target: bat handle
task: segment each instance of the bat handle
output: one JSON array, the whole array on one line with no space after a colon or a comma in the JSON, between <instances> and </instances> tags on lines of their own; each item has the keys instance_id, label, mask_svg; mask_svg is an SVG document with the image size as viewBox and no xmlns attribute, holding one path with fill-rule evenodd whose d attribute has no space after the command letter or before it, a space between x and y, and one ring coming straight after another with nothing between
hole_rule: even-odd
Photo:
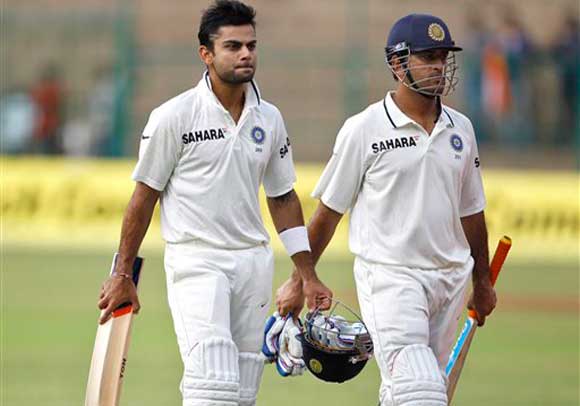
<instances>
[{"instance_id":1,"label":"bat handle","mask_svg":"<svg viewBox=\"0 0 580 406\"><path fill-rule=\"evenodd\" d=\"M493 258L490 265L490 279L493 287L495 286L498 276L512 244L511 238L507 236L503 236L500 240L497 247ZM476 310L471 309L468 313L469 317L476 320L478 317Z\"/></svg>"}]
</instances>

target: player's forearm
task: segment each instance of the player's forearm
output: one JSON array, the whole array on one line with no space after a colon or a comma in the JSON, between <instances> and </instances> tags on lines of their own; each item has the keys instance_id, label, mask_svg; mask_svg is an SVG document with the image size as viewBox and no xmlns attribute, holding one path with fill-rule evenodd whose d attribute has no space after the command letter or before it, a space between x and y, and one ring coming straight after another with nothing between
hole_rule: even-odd
<instances>
[{"instance_id":1,"label":"player's forearm","mask_svg":"<svg viewBox=\"0 0 580 406\"><path fill-rule=\"evenodd\" d=\"M330 242L333 236L337 226L343 215L329 208L320 202L308 225L308 234L311 250L311 256L314 266L317 264L322 254ZM295 281L301 278L301 276L297 269L292 274L291 278Z\"/></svg>"},{"instance_id":2,"label":"player's forearm","mask_svg":"<svg viewBox=\"0 0 580 406\"><path fill-rule=\"evenodd\" d=\"M330 242L335 232L336 228L343 215L329 208L320 202L308 225L308 233L313 260L315 265Z\"/></svg>"},{"instance_id":3,"label":"player's forearm","mask_svg":"<svg viewBox=\"0 0 580 406\"><path fill-rule=\"evenodd\" d=\"M279 234L296 227L304 226L304 220L300 201L294 189L284 195L273 198L268 198L268 206L276 229ZM292 254L291 258L296 268L295 273L298 274L294 276L306 281L317 279L313 260L310 252L306 251L303 251Z\"/></svg>"},{"instance_id":4,"label":"player's forearm","mask_svg":"<svg viewBox=\"0 0 580 406\"><path fill-rule=\"evenodd\" d=\"M310 252L306 251L302 251L291 256L291 258L295 266L295 269L291 278L296 281L299 279L305 282L309 282L319 280L315 270L315 265Z\"/></svg>"},{"instance_id":5,"label":"player's forearm","mask_svg":"<svg viewBox=\"0 0 580 406\"><path fill-rule=\"evenodd\" d=\"M126 210L123 220L119 249L119 255L116 272L128 274L131 274L132 265L149 226L155 206L160 193L143 184L138 182Z\"/></svg>"},{"instance_id":6,"label":"player's forearm","mask_svg":"<svg viewBox=\"0 0 580 406\"><path fill-rule=\"evenodd\" d=\"M279 234L288 229L304 225L304 220L300 201L295 191L291 189L291 191L283 195L276 197L268 197L267 200L269 210L275 227Z\"/></svg>"},{"instance_id":7,"label":"player's forearm","mask_svg":"<svg viewBox=\"0 0 580 406\"><path fill-rule=\"evenodd\" d=\"M489 281L489 262L488 237L484 213L482 212L461 219L463 228L471 250L471 254L474 260L473 280L474 286L476 286L481 283L487 284Z\"/></svg>"}]
</instances>

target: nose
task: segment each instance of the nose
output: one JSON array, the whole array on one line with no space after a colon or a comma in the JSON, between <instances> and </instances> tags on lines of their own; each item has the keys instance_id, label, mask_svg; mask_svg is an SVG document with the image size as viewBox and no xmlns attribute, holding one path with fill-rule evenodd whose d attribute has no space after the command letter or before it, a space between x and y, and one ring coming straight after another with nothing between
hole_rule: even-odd
<instances>
[{"instance_id":1,"label":"nose","mask_svg":"<svg viewBox=\"0 0 580 406\"><path fill-rule=\"evenodd\" d=\"M251 59L252 53L248 46L243 46L240 51L242 60L246 60Z\"/></svg>"},{"instance_id":2,"label":"nose","mask_svg":"<svg viewBox=\"0 0 580 406\"><path fill-rule=\"evenodd\" d=\"M444 69L447 62L446 58L440 58L442 59L437 59L433 65L433 69L439 72L443 72Z\"/></svg>"}]
</instances>

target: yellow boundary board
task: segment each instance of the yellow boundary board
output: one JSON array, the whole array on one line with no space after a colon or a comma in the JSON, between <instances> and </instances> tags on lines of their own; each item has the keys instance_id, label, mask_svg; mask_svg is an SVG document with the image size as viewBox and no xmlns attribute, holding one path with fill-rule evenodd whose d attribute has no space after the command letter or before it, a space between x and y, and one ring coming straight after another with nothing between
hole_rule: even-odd
<instances>
[{"instance_id":1,"label":"yellow boundary board","mask_svg":"<svg viewBox=\"0 0 580 406\"><path fill-rule=\"evenodd\" d=\"M56 246L69 249L78 248L106 247L113 250L117 247L123 213L134 186L130 178L134 160L106 160L27 158L1 157L0 175L1 189L2 243L36 246ZM484 177L488 205L486 209L491 249L502 234L510 235L514 241L513 256L532 258L577 259L579 247L579 174L575 172L550 172L485 170ZM296 190L302 202L306 219L312 214L317 204L310 194L322 170L323 165L298 165ZM350 255L348 248L348 220L343 219L326 254L341 257ZM145 249L161 249L163 245L160 235L158 213L156 213L144 244ZM273 237L272 243L277 253L283 252L274 231L262 192L261 201L266 226Z\"/></svg>"}]
</instances>

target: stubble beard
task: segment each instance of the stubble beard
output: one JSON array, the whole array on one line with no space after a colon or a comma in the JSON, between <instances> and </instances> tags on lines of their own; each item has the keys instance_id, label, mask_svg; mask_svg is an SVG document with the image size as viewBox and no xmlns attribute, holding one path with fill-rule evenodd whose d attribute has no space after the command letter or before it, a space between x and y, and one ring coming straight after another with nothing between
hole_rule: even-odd
<instances>
[{"instance_id":1,"label":"stubble beard","mask_svg":"<svg viewBox=\"0 0 580 406\"><path fill-rule=\"evenodd\" d=\"M228 84L233 85L237 85L246 83L252 81L255 73L255 68L251 73L243 75L241 74L236 74L235 70L225 72L221 72L216 69L216 73L220 80Z\"/></svg>"}]
</instances>

